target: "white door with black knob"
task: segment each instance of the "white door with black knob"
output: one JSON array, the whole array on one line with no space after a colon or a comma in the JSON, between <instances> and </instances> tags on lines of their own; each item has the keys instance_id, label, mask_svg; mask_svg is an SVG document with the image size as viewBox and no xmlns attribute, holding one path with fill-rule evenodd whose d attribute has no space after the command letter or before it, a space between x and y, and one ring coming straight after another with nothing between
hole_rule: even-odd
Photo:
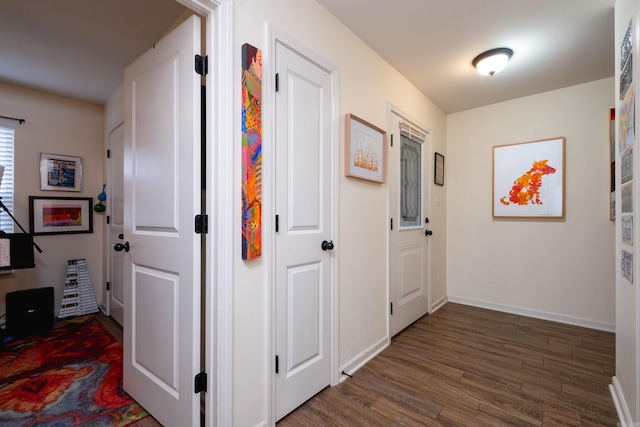
<instances>
[{"instance_id":1,"label":"white door with black knob","mask_svg":"<svg viewBox=\"0 0 640 427\"><path fill-rule=\"evenodd\" d=\"M395 335L424 315L429 312L429 237L432 233L428 217L428 187L429 167L427 154L430 135L408 119L392 112L390 123L390 131L393 143L388 149L389 183L389 253L390 337Z\"/></svg>"},{"instance_id":2,"label":"white door with black knob","mask_svg":"<svg viewBox=\"0 0 640 427\"><path fill-rule=\"evenodd\" d=\"M118 248L124 256L124 389L162 424L168 426L200 426L200 395L194 392L195 376L199 373L201 364L201 235L194 233L195 216L201 213L201 112L201 76L195 73L194 57L200 54L200 19L192 15L125 70L124 221L124 237Z\"/></svg>"},{"instance_id":3,"label":"white door with black knob","mask_svg":"<svg viewBox=\"0 0 640 427\"><path fill-rule=\"evenodd\" d=\"M332 128L332 73L280 42L276 42L275 55L277 77L275 146L275 201L277 230L275 236L275 403L276 420L281 418L330 384L332 379L331 290L337 242L333 241L332 208L333 133Z\"/></svg>"}]
</instances>

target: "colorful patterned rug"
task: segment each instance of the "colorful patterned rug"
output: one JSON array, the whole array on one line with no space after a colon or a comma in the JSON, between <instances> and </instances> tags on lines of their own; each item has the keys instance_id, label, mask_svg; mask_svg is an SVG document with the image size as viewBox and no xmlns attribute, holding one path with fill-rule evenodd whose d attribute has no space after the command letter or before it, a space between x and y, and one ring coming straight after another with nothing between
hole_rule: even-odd
<instances>
[{"instance_id":1,"label":"colorful patterned rug","mask_svg":"<svg viewBox=\"0 0 640 427\"><path fill-rule=\"evenodd\" d=\"M83 425L94 426L128 426L148 416L147 412L122 390L123 369L122 346L94 315L89 315L57 322L46 337L33 336L11 342L0 354L0 426L54 426L58 427Z\"/></svg>"}]
</instances>

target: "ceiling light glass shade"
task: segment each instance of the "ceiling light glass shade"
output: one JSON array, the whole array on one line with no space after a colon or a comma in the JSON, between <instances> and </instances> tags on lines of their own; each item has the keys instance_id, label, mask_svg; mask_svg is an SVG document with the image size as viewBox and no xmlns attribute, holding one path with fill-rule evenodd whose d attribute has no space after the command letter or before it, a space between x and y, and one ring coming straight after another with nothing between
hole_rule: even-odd
<instances>
[{"instance_id":1,"label":"ceiling light glass shade","mask_svg":"<svg viewBox=\"0 0 640 427\"><path fill-rule=\"evenodd\" d=\"M479 55L473 60L472 64L477 70L479 74L492 76L505 68L513 53L512 49L504 48L498 48L490 50Z\"/></svg>"}]
</instances>

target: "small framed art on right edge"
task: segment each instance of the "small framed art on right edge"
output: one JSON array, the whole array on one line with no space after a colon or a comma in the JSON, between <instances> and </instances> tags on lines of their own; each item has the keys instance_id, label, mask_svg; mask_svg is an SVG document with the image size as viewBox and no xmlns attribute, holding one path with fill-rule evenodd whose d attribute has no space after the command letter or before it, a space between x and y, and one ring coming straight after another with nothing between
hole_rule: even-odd
<instances>
[{"instance_id":1,"label":"small framed art on right edge","mask_svg":"<svg viewBox=\"0 0 640 427\"><path fill-rule=\"evenodd\" d=\"M443 186L444 184L444 157L442 154L435 152L434 171L434 182L436 185Z\"/></svg>"}]
</instances>

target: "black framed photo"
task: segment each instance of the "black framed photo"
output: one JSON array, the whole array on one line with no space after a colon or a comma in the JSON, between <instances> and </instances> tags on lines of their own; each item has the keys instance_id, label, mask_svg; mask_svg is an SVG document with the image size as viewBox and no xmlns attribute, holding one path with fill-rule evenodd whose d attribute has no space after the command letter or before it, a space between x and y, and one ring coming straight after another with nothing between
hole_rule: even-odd
<instances>
[{"instance_id":1,"label":"black framed photo","mask_svg":"<svg viewBox=\"0 0 640 427\"><path fill-rule=\"evenodd\" d=\"M29 196L29 203L30 208L29 217L31 234L36 235L70 234L85 233L93 233L92 198L60 197L51 197Z\"/></svg>"},{"instance_id":2,"label":"black framed photo","mask_svg":"<svg viewBox=\"0 0 640 427\"><path fill-rule=\"evenodd\" d=\"M444 162L445 158L442 154L435 152L434 171L434 182L436 185L443 186L444 184Z\"/></svg>"}]
</instances>

